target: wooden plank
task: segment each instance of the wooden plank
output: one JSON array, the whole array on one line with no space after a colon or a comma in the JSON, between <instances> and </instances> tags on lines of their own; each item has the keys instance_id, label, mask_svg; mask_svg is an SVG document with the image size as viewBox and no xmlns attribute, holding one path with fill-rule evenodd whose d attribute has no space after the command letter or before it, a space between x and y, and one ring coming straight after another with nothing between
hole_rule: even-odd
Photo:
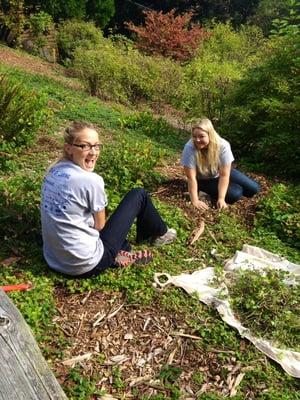
<instances>
[{"instance_id":1,"label":"wooden plank","mask_svg":"<svg viewBox=\"0 0 300 400\"><path fill-rule=\"evenodd\" d=\"M23 318L21 314L1 288L0 291L0 363L1 367L0 372L0 400L66 400L67 398L59 384L51 371L36 342L30 329Z\"/></svg>"}]
</instances>

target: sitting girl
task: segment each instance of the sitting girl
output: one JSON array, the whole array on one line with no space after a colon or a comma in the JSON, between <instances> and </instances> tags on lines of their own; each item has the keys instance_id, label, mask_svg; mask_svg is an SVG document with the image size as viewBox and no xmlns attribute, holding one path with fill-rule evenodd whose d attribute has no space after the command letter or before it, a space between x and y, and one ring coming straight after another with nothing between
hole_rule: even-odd
<instances>
[{"instance_id":1,"label":"sitting girl","mask_svg":"<svg viewBox=\"0 0 300 400\"><path fill-rule=\"evenodd\" d=\"M66 275L83 278L97 275L110 266L125 265L135 262L148 263L152 258L150 250L131 254L127 235L135 219L137 219L137 242L148 240L157 245L170 243L176 238L176 231L167 227L154 206L148 194L142 189L137 188L132 190L126 195L110 218L106 222L105 209L107 202L107 198L102 177L93 172L101 147L97 131L91 124L75 122L64 131L64 148L62 158L52 166L46 175L42 187L41 216L44 258L50 268Z\"/></svg>"}]
</instances>

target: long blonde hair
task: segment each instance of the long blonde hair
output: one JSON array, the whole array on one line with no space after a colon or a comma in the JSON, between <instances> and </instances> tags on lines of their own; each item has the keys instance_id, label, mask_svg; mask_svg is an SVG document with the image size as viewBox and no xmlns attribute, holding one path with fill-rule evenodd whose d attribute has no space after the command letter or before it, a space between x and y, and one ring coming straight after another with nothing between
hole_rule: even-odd
<instances>
[{"instance_id":1,"label":"long blonde hair","mask_svg":"<svg viewBox=\"0 0 300 400\"><path fill-rule=\"evenodd\" d=\"M204 118L192 125L192 134L195 129L199 129L203 131L208 134L209 142L208 146L204 149L196 149L196 158L197 166L201 175L213 174L217 173L218 169L219 159L220 141L220 137L217 132L216 132L212 123L208 118Z\"/></svg>"}]
</instances>

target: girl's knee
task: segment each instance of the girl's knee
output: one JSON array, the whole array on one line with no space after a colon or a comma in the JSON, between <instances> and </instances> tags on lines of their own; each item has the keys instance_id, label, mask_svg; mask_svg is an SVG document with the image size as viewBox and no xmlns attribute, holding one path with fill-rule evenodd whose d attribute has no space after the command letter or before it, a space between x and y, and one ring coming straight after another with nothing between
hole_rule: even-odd
<instances>
[{"instance_id":1,"label":"girl's knee","mask_svg":"<svg viewBox=\"0 0 300 400\"><path fill-rule=\"evenodd\" d=\"M142 188L138 187L139 188L134 188L129 191L126 196L127 197L131 199L131 201L144 202L149 196L147 192Z\"/></svg>"},{"instance_id":2,"label":"girl's knee","mask_svg":"<svg viewBox=\"0 0 300 400\"><path fill-rule=\"evenodd\" d=\"M225 201L229 204L232 204L236 202L242 198L243 194L243 188L237 185L233 188L231 187L227 193Z\"/></svg>"},{"instance_id":3,"label":"girl's knee","mask_svg":"<svg viewBox=\"0 0 300 400\"><path fill-rule=\"evenodd\" d=\"M244 190L244 194L245 196L250 198L251 197L258 193L260 190L260 186L256 181L252 181L250 187Z\"/></svg>"},{"instance_id":4,"label":"girl's knee","mask_svg":"<svg viewBox=\"0 0 300 400\"><path fill-rule=\"evenodd\" d=\"M138 188L131 189L128 194L130 194L140 196L146 196L147 194L147 192L142 188L138 187Z\"/></svg>"},{"instance_id":5,"label":"girl's knee","mask_svg":"<svg viewBox=\"0 0 300 400\"><path fill-rule=\"evenodd\" d=\"M259 182L258 184L255 180L254 182L253 191L253 195L258 193L259 192L261 188L259 184Z\"/></svg>"}]
</instances>

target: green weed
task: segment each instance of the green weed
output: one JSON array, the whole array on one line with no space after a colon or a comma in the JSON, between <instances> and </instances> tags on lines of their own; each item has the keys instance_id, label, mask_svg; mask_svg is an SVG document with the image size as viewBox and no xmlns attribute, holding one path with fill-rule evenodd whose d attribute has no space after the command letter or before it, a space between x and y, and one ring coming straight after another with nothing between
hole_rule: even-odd
<instances>
[{"instance_id":1,"label":"green weed","mask_svg":"<svg viewBox=\"0 0 300 400\"><path fill-rule=\"evenodd\" d=\"M261 273L247 270L243 271L239 271L231 275L228 287L233 309L243 324L250 329L256 336L271 340L276 347L292 349L296 351L300 351L300 345L299 341L300 331L299 317L300 309L300 285L288 285L285 281L288 277L288 273L281 271L266 269Z\"/></svg>"},{"instance_id":2,"label":"green weed","mask_svg":"<svg viewBox=\"0 0 300 400\"><path fill-rule=\"evenodd\" d=\"M300 207L300 187L289 185L289 186L282 184L276 184L271 189L268 195L261 200L259 204L255 222L256 228L265 228L277 235L280 240L297 249L300 249L300 215L299 211Z\"/></svg>"},{"instance_id":3,"label":"green weed","mask_svg":"<svg viewBox=\"0 0 300 400\"><path fill-rule=\"evenodd\" d=\"M148 112L141 112L139 113L133 113L122 118L121 123L121 127L134 133L134 135L139 137L144 136L149 138L153 142L167 150L172 154L180 152L182 149L189 136L187 132L182 131L173 127L163 118L154 118L152 114Z\"/></svg>"},{"instance_id":4,"label":"green weed","mask_svg":"<svg viewBox=\"0 0 300 400\"><path fill-rule=\"evenodd\" d=\"M86 400L93 399L97 395L103 395L103 392L96 387L96 382L90 377L85 377L83 373L84 371L79 367L71 369L68 378L68 385L64 388L67 395L70 400Z\"/></svg>"},{"instance_id":5,"label":"green weed","mask_svg":"<svg viewBox=\"0 0 300 400\"><path fill-rule=\"evenodd\" d=\"M119 367L117 366L112 368L112 374L113 382L112 384L114 388L119 389L123 389L126 385L122 378L122 374Z\"/></svg>"},{"instance_id":6,"label":"green weed","mask_svg":"<svg viewBox=\"0 0 300 400\"><path fill-rule=\"evenodd\" d=\"M46 106L46 98L42 95L37 96L35 92L27 90L22 82L18 82L7 75L1 74L0 79L0 166L9 168L10 154L17 155L23 147L27 147L32 144L37 134L38 129L41 127L46 117L50 117L51 112L47 111Z\"/></svg>"}]
</instances>

